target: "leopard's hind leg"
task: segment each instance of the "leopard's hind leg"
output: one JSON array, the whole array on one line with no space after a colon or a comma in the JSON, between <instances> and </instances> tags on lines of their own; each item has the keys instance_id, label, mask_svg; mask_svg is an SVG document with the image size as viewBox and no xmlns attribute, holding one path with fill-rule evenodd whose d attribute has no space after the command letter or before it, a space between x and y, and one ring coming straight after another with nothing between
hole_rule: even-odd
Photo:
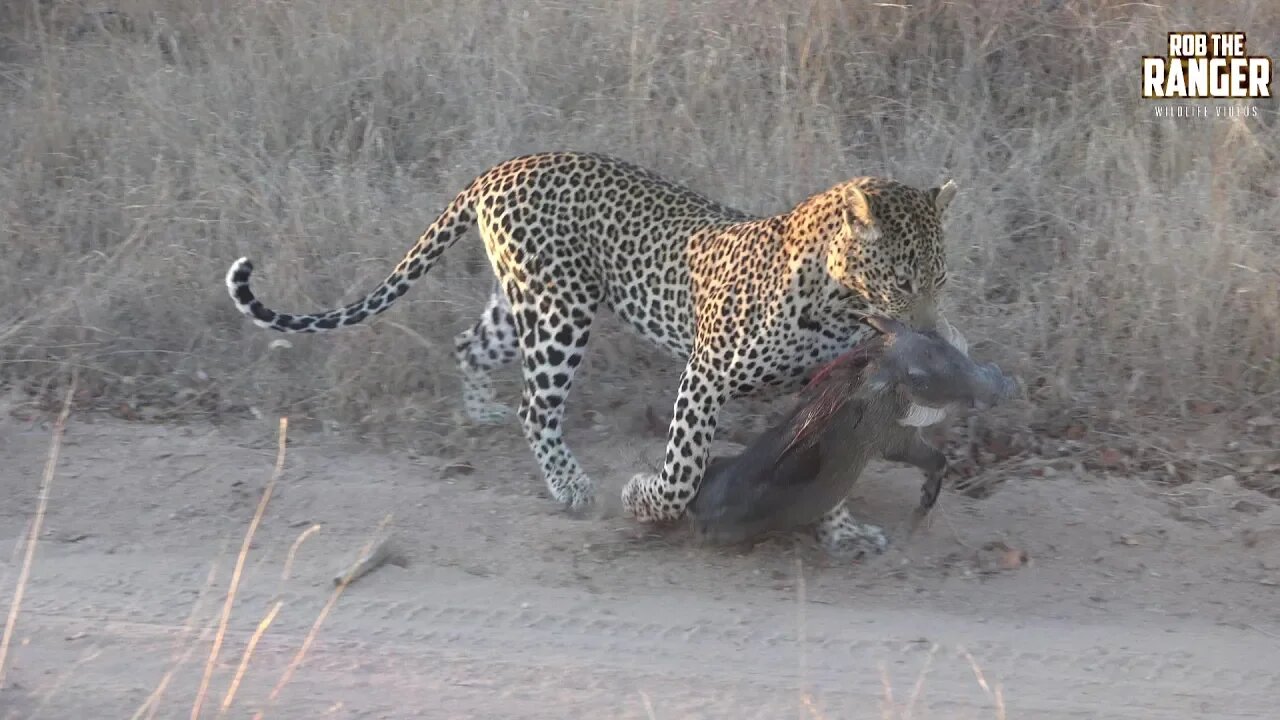
<instances>
[{"instance_id":1,"label":"leopard's hind leg","mask_svg":"<svg viewBox=\"0 0 1280 720\"><path fill-rule=\"evenodd\" d=\"M514 416L512 408L497 401L490 373L509 364L520 355L515 326L510 307L496 283L481 316L472 327L457 335L454 342L455 354L461 372L464 409L472 421L481 424L498 424Z\"/></svg>"}]
</instances>

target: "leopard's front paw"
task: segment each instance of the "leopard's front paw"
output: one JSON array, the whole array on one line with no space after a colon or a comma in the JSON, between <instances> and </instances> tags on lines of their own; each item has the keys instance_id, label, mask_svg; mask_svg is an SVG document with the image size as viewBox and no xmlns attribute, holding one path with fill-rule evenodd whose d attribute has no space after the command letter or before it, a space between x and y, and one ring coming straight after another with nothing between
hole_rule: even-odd
<instances>
[{"instance_id":1,"label":"leopard's front paw","mask_svg":"<svg viewBox=\"0 0 1280 720\"><path fill-rule=\"evenodd\" d=\"M549 488L554 498L571 510L580 511L591 507L594 503L594 492L593 483L585 474L577 473L572 476L554 481L549 483Z\"/></svg>"},{"instance_id":2,"label":"leopard's front paw","mask_svg":"<svg viewBox=\"0 0 1280 720\"><path fill-rule=\"evenodd\" d=\"M622 503L625 510L641 522L656 522L677 520L683 512L683 507L678 507L670 501L664 499L661 477L655 474L637 473L631 478L624 487L621 494Z\"/></svg>"}]
</instances>

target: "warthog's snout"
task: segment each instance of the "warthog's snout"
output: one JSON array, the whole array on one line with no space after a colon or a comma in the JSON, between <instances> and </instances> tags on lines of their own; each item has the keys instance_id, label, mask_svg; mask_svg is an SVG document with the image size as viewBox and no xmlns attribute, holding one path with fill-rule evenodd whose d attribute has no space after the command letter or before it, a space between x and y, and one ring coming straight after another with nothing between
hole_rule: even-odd
<instances>
[{"instance_id":1,"label":"warthog's snout","mask_svg":"<svg viewBox=\"0 0 1280 720\"><path fill-rule=\"evenodd\" d=\"M979 363L974 370L975 379L971 406L978 410L986 410L996 405L1001 401L1014 397L1019 393L1019 384L1015 378L1005 374L993 363Z\"/></svg>"}]
</instances>

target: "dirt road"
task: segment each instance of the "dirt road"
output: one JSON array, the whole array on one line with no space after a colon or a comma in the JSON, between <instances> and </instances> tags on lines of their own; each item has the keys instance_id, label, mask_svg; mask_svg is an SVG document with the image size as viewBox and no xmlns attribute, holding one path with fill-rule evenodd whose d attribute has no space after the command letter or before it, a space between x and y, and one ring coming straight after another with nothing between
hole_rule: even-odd
<instances>
[{"instance_id":1,"label":"dirt road","mask_svg":"<svg viewBox=\"0 0 1280 720\"><path fill-rule=\"evenodd\" d=\"M601 505L591 517L570 518L546 500L529 454L513 430L495 430L469 473L444 459L376 451L295 431L285 467L249 553L201 716L216 716L255 628L280 603L252 654L227 717L340 718L996 718L1039 718L1274 718L1280 687L1280 513L1274 502L1223 481L1162 494L1128 479L1059 474L1014 479L982 501L945 492L930 526L908 539L903 528L918 492L918 473L878 466L860 489L865 516L890 530L891 551L861 564L836 564L789 540L772 540L749 551L699 547L681 532L653 533L620 516L616 492L631 470L618 457L659 457L661 440L641 445L599 428L569 436L600 485ZM274 424L170 427L101 420L71 422L0 692L0 718L128 718L143 705L172 670L153 717L190 717L238 550L274 461ZM9 608L48 441L49 429L6 420L0 431L0 542L0 607ZM337 600L273 704L267 702L334 590L332 579L387 514L409 564L382 567L350 586Z\"/></svg>"}]
</instances>

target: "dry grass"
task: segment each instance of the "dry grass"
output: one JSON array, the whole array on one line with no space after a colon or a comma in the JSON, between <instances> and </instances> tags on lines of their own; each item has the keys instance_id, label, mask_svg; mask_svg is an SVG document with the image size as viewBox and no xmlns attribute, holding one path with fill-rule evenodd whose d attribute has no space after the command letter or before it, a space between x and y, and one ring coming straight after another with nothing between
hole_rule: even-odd
<instances>
[{"instance_id":1,"label":"dry grass","mask_svg":"<svg viewBox=\"0 0 1280 720\"><path fill-rule=\"evenodd\" d=\"M283 472L287 445L287 417L281 417L279 423L278 447L276 460L272 474L266 485L260 498L253 517L243 538L222 608L217 631L203 673L191 713L192 720L199 718L224 639L245 563L251 547L254 535L262 519L276 484ZM221 708L225 711L233 698L241 676L242 670L237 676ZM246 664L257 639L251 641L244 657ZM270 612L268 617L274 617L277 607Z\"/></svg>"},{"instance_id":2,"label":"dry grass","mask_svg":"<svg viewBox=\"0 0 1280 720\"><path fill-rule=\"evenodd\" d=\"M269 350L273 338L236 314L220 282L228 262L243 254L258 260L258 288L269 303L286 310L320 310L351 299L377 281L454 193L483 168L519 152L557 148L601 150L627 157L747 211L774 212L849 175L883 173L920 186L954 176L963 189L950 214L953 316L969 337L995 343L978 349L1027 375L1042 410L1085 408L1112 419L1180 416L1188 399L1241 400L1280 391L1280 168L1275 101L1258 103L1258 118L1157 121L1138 93L1139 57L1158 50L1169 28L1246 29L1257 53L1279 54L1280 8L1274 2L1137 4L1073 0L1028 3L699 0L680 2L377 3L178 0L112 0L113 16L34 0L5 5L0 44L0 249L6 261L0 278L2 380L48 394L63 364L79 365L88 398L126 413L225 413L253 406L391 437L395 426L446 433L458 392L449 339L473 319L490 284L477 242L461 243L386 321ZM575 409L611 407L645 384L670 394L675 366L628 336L596 342Z\"/></svg>"},{"instance_id":3,"label":"dry grass","mask_svg":"<svg viewBox=\"0 0 1280 720\"><path fill-rule=\"evenodd\" d=\"M23 559L0 639L0 688L3 688L7 669L7 660L23 598L25 594L48 505L50 488L53 482L67 420L70 414L72 399L78 379L73 374L60 412L54 424L47 459L40 483L37 507L29 526L29 534L25 541Z\"/></svg>"},{"instance_id":4,"label":"dry grass","mask_svg":"<svg viewBox=\"0 0 1280 720\"><path fill-rule=\"evenodd\" d=\"M30 575L43 522L48 508L49 490L54 480L65 430L79 377L73 370L60 412L53 427L48 455L40 485L38 504L31 521L22 563L0 641L0 689L5 687L6 661ZM223 643L247 556L276 484L283 472L287 446L288 417L280 417L277 454L273 470L242 540L204 670L194 700L190 716L194 720L200 717ZM133 716L135 720L143 716L153 717L174 674L200 642L186 642L196 621L199 608L216 575L217 561L216 557L182 630L185 648ZM269 708L301 664L327 616L354 576L353 570L339 578L326 603L314 621L305 639L264 703ZM224 717L232 706L257 644L284 604L282 600L276 600L250 637L225 695L219 707L218 717ZM33 713L32 718L80 665L97 657L102 649L95 649L63 672L46 692ZM302 542L320 528L313 524L300 535L290 548L282 575L282 583L287 579L294 554ZM367 555L379 536L375 533L361 550ZM391 518L389 514L375 531L381 533ZM264 711L260 708L253 717L263 718Z\"/></svg>"}]
</instances>

